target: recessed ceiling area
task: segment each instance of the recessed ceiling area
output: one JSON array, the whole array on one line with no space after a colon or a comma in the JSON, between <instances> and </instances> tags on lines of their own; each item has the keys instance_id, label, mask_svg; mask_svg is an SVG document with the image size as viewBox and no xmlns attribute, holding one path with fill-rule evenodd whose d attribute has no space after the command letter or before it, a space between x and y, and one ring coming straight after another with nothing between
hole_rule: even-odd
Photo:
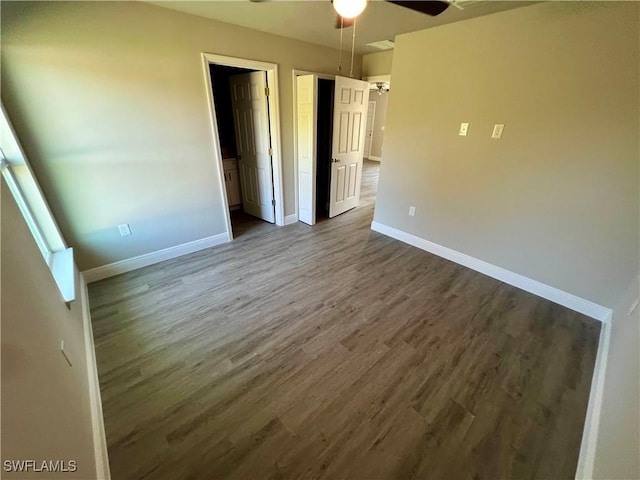
<instances>
[{"instance_id":1,"label":"recessed ceiling area","mask_svg":"<svg viewBox=\"0 0 640 480\"><path fill-rule=\"evenodd\" d=\"M332 48L338 48L340 41L340 30L335 28L336 15L330 0L305 0L295 1L277 0L254 2L247 0L224 0L222 1L151 1L147 2L158 6L195 15ZM356 31L356 54L372 53L381 51L366 44L383 40L393 40L396 35L481 16L528 5L536 2L520 1L492 1L470 2L467 6L460 9L452 5L439 16L433 17L423 14L380 0L369 0L367 7L357 20ZM352 28L344 30L347 34L347 42L350 46Z\"/></svg>"}]
</instances>

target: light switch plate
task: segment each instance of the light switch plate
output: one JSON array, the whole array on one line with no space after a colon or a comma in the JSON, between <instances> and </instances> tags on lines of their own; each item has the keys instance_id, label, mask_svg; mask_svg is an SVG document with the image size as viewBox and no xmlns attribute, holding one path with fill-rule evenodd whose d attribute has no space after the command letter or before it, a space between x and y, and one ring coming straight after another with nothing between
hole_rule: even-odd
<instances>
[{"instance_id":1,"label":"light switch plate","mask_svg":"<svg viewBox=\"0 0 640 480\"><path fill-rule=\"evenodd\" d=\"M460 136L467 136L469 125L469 123L468 123L464 122L466 123L461 123L459 133Z\"/></svg>"},{"instance_id":2,"label":"light switch plate","mask_svg":"<svg viewBox=\"0 0 640 480\"><path fill-rule=\"evenodd\" d=\"M119 224L118 227L120 234L122 237L131 235L131 231L129 225L127 224Z\"/></svg>"},{"instance_id":3,"label":"light switch plate","mask_svg":"<svg viewBox=\"0 0 640 480\"><path fill-rule=\"evenodd\" d=\"M493 140L494 139L501 139L504 128L504 124L495 124L494 127L492 135Z\"/></svg>"}]
</instances>

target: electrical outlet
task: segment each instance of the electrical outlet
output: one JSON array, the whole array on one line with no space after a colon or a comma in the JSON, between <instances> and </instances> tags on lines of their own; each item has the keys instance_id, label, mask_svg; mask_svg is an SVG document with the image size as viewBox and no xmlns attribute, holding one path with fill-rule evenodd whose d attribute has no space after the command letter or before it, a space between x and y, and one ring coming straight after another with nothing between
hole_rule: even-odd
<instances>
[{"instance_id":1,"label":"electrical outlet","mask_svg":"<svg viewBox=\"0 0 640 480\"><path fill-rule=\"evenodd\" d=\"M495 139L500 139L502 135L504 128L504 124L495 124L494 127L492 134L492 138Z\"/></svg>"},{"instance_id":2,"label":"electrical outlet","mask_svg":"<svg viewBox=\"0 0 640 480\"><path fill-rule=\"evenodd\" d=\"M131 235L131 231L129 225L127 224L119 224L118 227L120 234L123 237Z\"/></svg>"},{"instance_id":3,"label":"electrical outlet","mask_svg":"<svg viewBox=\"0 0 640 480\"><path fill-rule=\"evenodd\" d=\"M409 209L409 216L415 216L416 207L414 206L410 206Z\"/></svg>"},{"instance_id":4,"label":"electrical outlet","mask_svg":"<svg viewBox=\"0 0 640 480\"><path fill-rule=\"evenodd\" d=\"M467 136L469 125L469 123L461 123L459 133L460 136Z\"/></svg>"}]
</instances>

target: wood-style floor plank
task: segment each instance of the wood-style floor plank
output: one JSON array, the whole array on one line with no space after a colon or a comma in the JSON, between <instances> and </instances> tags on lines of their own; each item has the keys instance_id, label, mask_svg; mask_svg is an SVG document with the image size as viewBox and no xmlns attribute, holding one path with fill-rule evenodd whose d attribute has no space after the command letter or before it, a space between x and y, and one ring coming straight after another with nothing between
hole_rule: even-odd
<instances>
[{"instance_id":1,"label":"wood-style floor plank","mask_svg":"<svg viewBox=\"0 0 640 480\"><path fill-rule=\"evenodd\" d=\"M321 221L314 227L298 224L280 228L239 214L234 220L234 242L91 284L90 299L111 471L114 479L299 479L489 479L574 478L599 335L599 322L369 230L377 186L378 164L365 161L361 206L334 219Z\"/></svg>"}]
</instances>

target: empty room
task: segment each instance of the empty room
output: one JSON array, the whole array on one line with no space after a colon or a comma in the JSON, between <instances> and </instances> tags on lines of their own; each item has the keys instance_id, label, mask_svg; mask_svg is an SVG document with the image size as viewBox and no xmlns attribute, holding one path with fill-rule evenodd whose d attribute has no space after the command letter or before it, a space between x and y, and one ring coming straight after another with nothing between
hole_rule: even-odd
<instances>
[{"instance_id":1,"label":"empty room","mask_svg":"<svg viewBox=\"0 0 640 480\"><path fill-rule=\"evenodd\" d=\"M79 1L4 1L0 2L1 318L1 477L9 479L502 479L640 479L640 4L636 2L443 0L402 2L389 0Z\"/></svg>"}]
</instances>

